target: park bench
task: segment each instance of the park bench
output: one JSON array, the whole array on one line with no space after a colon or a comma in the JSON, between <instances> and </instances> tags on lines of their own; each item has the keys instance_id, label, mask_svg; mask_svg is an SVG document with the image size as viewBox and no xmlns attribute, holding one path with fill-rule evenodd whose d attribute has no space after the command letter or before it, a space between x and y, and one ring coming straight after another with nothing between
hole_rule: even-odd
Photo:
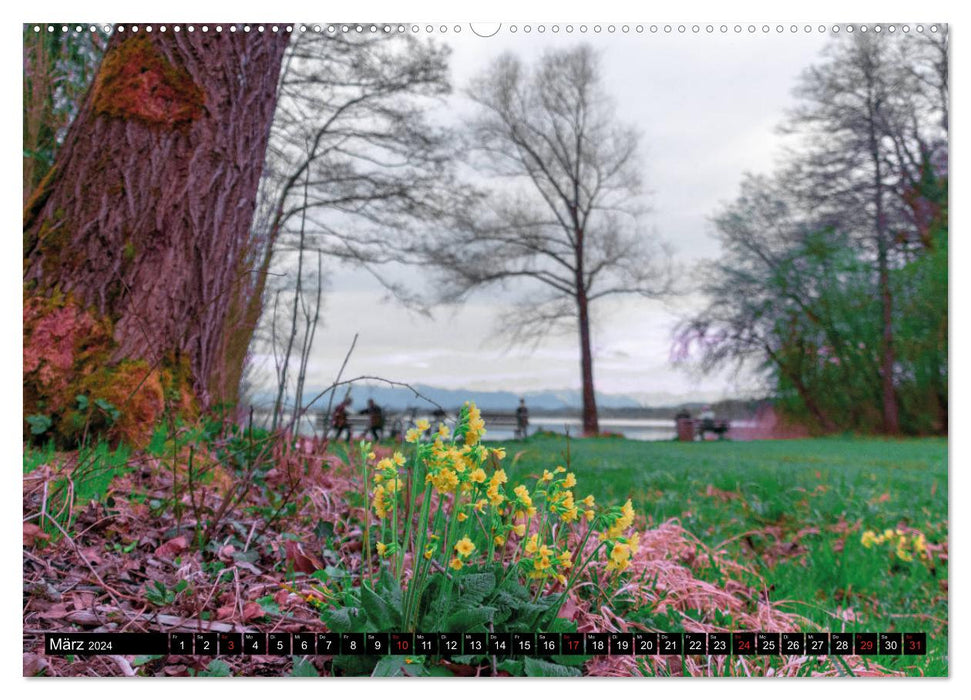
<instances>
[{"instance_id":1,"label":"park bench","mask_svg":"<svg viewBox=\"0 0 971 700\"><path fill-rule=\"evenodd\" d=\"M676 418L678 440L684 441L705 440L708 433L712 433L719 439L725 439L726 435L730 429L730 422L725 419L704 419L682 418Z\"/></svg>"},{"instance_id":2,"label":"park bench","mask_svg":"<svg viewBox=\"0 0 971 700\"><path fill-rule=\"evenodd\" d=\"M696 421L696 425L699 439L703 441L706 439L706 434L710 432L715 434L718 439L724 439L730 427L729 421L722 419L706 419Z\"/></svg>"}]
</instances>

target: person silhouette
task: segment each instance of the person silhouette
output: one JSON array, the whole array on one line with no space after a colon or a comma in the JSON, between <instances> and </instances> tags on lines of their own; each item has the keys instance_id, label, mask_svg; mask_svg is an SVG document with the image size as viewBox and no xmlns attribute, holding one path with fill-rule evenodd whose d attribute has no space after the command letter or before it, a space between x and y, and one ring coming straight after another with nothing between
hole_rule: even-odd
<instances>
[{"instance_id":1,"label":"person silhouette","mask_svg":"<svg viewBox=\"0 0 971 700\"><path fill-rule=\"evenodd\" d=\"M371 398L369 397L367 407L358 413L363 414L369 415L369 430L375 442L380 441L384 426L384 414L382 408Z\"/></svg>"},{"instance_id":2,"label":"person silhouette","mask_svg":"<svg viewBox=\"0 0 971 700\"><path fill-rule=\"evenodd\" d=\"M527 438L529 421L529 412L526 406L524 398L520 398L520 403L516 410L516 418L517 426L515 436L517 438Z\"/></svg>"},{"instance_id":3,"label":"person silhouette","mask_svg":"<svg viewBox=\"0 0 971 700\"><path fill-rule=\"evenodd\" d=\"M348 397L335 408L332 423L336 431L334 440L339 440L342 433L346 430L347 434L347 442L349 443L352 438L350 426L347 413L347 409L351 404L351 399Z\"/></svg>"}]
</instances>

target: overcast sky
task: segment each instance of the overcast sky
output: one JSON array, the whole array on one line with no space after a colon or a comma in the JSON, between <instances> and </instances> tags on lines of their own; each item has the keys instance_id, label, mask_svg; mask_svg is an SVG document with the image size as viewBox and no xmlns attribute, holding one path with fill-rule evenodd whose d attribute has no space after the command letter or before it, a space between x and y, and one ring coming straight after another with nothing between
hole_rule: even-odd
<instances>
[{"instance_id":1,"label":"overcast sky","mask_svg":"<svg viewBox=\"0 0 971 700\"><path fill-rule=\"evenodd\" d=\"M462 32L439 37L452 47L451 70L455 87L459 90L503 51L513 51L528 63L545 50L587 42L600 51L606 91L616 100L618 120L639 126L642 133L643 176L651 209L646 225L671 244L678 260L685 264L719 254L709 220L720 204L734 198L743 173L771 171L783 141L775 129L794 102L791 92L802 70L816 61L827 39L818 33L736 33L692 34L636 32L594 33L590 24L586 33L512 32L505 26L492 38L479 38L465 25ZM535 349L509 348L494 339L494 327L510 309L501 294L481 293L460 309L440 309L431 320L406 311L393 302L384 301L384 292L368 274L334 265L307 380L317 386L331 383L356 332L360 335L344 377L371 374L398 381L445 387L518 391L580 387L578 344L575 333L550 338ZM595 381L599 392L635 395L651 402L694 399L707 400L753 393L757 388L749 377L695 376L670 364L671 332L679 316L700 302L688 297L668 304L626 299L602 302L594 310ZM447 112L459 120L469 107L458 95L450 101Z\"/></svg>"}]
</instances>

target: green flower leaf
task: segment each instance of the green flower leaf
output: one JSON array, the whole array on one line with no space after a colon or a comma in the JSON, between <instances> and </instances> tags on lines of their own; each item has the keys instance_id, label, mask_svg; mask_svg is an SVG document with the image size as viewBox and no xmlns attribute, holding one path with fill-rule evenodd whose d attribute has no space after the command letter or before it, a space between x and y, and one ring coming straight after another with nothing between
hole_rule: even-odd
<instances>
[{"instance_id":1,"label":"green flower leaf","mask_svg":"<svg viewBox=\"0 0 971 700\"><path fill-rule=\"evenodd\" d=\"M371 624L371 629L379 631L400 629L401 624L401 612L389 598L385 598L370 589L367 585L362 585L361 590L361 603Z\"/></svg>"},{"instance_id":2,"label":"green flower leaf","mask_svg":"<svg viewBox=\"0 0 971 700\"><path fill-rule=\"evenodd\" d=\"M458 610L448 617L445 623L446 629L451 632L456 632L469 631L482 626L491 621L492 621L497 609L493 607L485 606L480 606Z\"/></svg>"},{"instance_id":3,"label":"green flower leaf","mask_svg":"<svg viewBox=\"0 0 971 700\"><path fill-rule=\"evenodd\" d=\"M526 676L539 677L557 677L580 676L581 672L577 669L546 661L541 659L530 657L524 658L524 671Z\"/></svg>"},{"instance_id":4,"label":"green flower leaf","mask_svg":"<svg viewBox=\"0 0 971 700\"><path fill-rule=\"evenodd\" d=\"M292 670L290 674L291 677L318 677L319 674L314 666L307 658L297 657L294 661Z\"/></svg>"},{"instance_id":5,"label":"green flower leaf","mask_svg":"<svg viewBox=\"0 0 971 700\"><path fill-rule=\"evenodd\" d=\"M346 607L322 612L321 619L331 631L338 632L344 632L361 631L366 623L367 618L360 609Z\"/></svg>"}]
</instances>

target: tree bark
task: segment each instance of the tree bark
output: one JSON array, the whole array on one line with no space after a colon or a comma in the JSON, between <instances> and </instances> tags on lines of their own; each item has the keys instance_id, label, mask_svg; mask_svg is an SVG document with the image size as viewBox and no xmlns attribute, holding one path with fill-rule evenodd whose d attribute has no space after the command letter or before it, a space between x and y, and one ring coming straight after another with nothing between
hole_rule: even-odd
<instances>
[{"instance_id":1,"label":"tree bark","mask_svg":"<svg viewBox=\"0 0 971 700\"><path fill-rule=\"evenodd\" d=\"M893 323L893 302L890 284L886 219L884 209L884 185L880 149L876 130L877 106L872 103L874 98L870 97L868 101L868 133L870 153L874 169L874 196L875 218L874 231L877 245L878 285L881 308L881 352L880 365L883 423L884 431L889 434L899 433L899 410L893 375L895 361Z\"/></svg>"},{"instance_id":2,"label":"tree bark","mask_svg":"<svg viewBox=\"0 0 971 700\"><path fill-rule=\"evenodd\" d=\"M585 436L599 435L599 424L598 413L595 396L593 374L593 362L589 321L589 303L584 290L580 289L577 298L581 364L582 388L582 407L583 431Z\"/></svg>"},{"instance_id":3,"label":"tree bark","mask_svg":"<svg viewBox=\"0 0 971 700\"><path fill-rule=\"evenodd\" d=\"M248 302L235 297L250 285L242 283L251 224L276 100L277 81L288 33L229 31L220 32L115 33L110 39L102 64L48 178L27 203L24 224L24 290L31 295L64 294L111 322L114 344L110 361L141 359L153 367L174 360L188 363L195 396L203 407L236 395L227 377L239 377L240 354L228 345L227 309Z\"/></svg>"}]
</instances>

